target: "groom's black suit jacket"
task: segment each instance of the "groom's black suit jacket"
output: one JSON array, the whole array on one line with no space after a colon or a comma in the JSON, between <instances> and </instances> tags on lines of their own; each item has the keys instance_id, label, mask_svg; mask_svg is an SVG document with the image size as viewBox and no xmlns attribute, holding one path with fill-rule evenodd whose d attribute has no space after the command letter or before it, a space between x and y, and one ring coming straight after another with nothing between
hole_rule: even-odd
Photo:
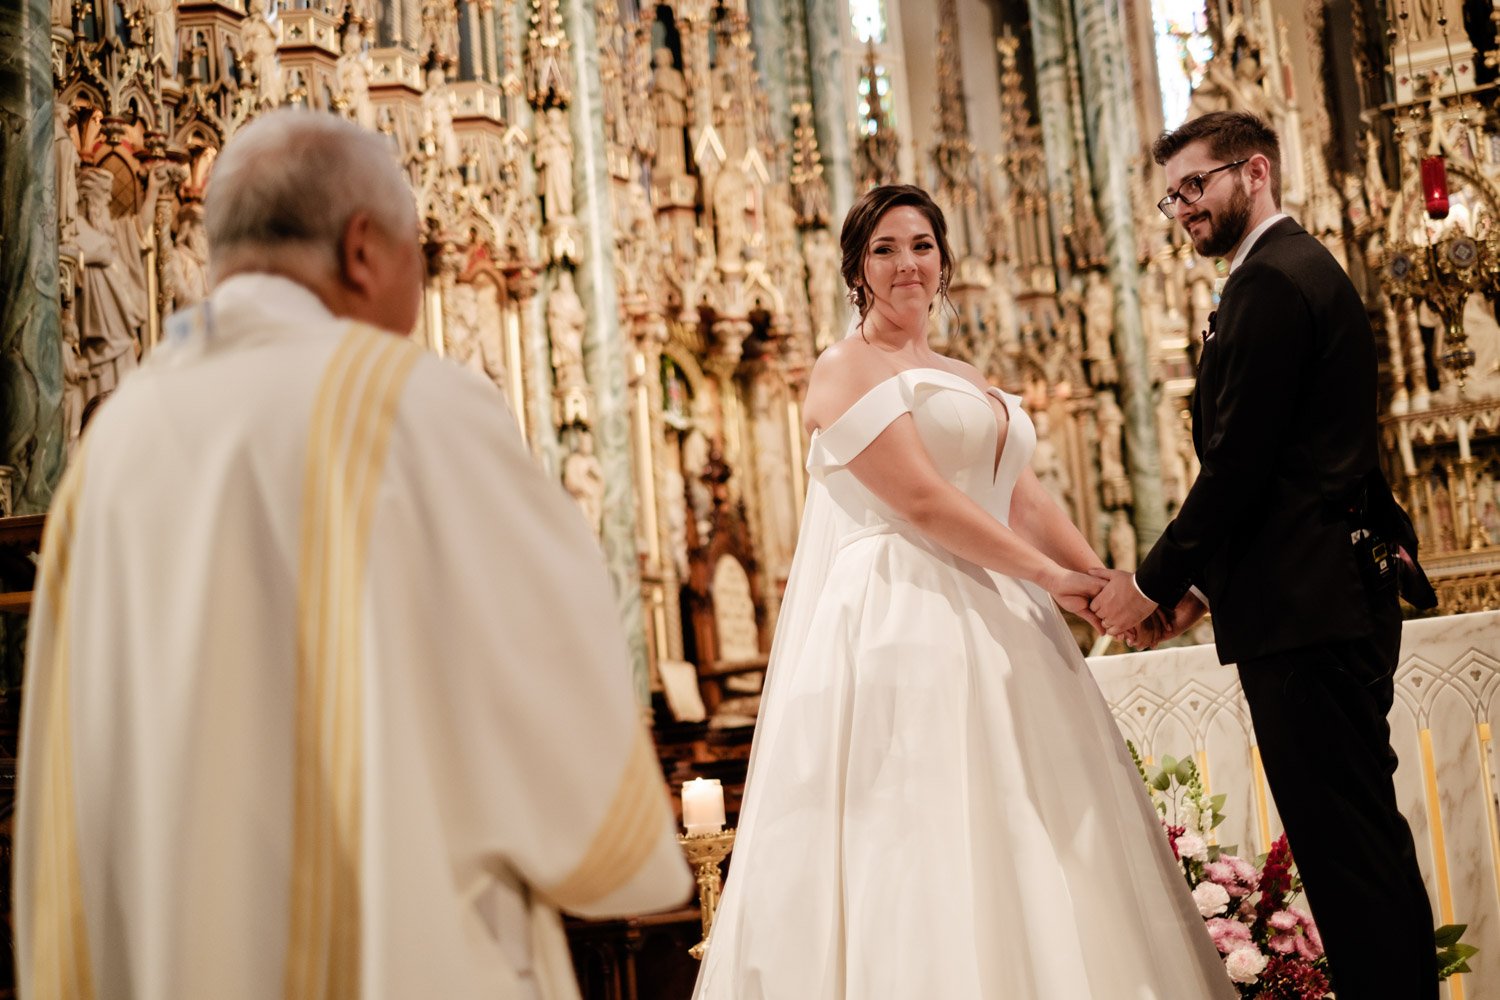
<instances>
[{"instance_id":1,"label":"groom's black suit jacket","mask_svg":"<svg viewBox=\"0 0 1500 1000\"><path fill-rule=\"evenodd\" d=\"M1401 516L1379 471L1377 443L1377 366L1373 336L1364 305L1343 269L1320 243L1289 218L1268 228L1228 279L1204 345L1192 407L1194 443L1202 470L1171 524L1138 568L1137 583L1149 598L1170 609L1195 584L1209 598L1220 661L1234 663L1316 643L1369 636L1374 625L1370 602L1349 536L1366 490L1371 507ZM1401 537L1414 555L1415 538Z\"/></svg>"}]
</instances>

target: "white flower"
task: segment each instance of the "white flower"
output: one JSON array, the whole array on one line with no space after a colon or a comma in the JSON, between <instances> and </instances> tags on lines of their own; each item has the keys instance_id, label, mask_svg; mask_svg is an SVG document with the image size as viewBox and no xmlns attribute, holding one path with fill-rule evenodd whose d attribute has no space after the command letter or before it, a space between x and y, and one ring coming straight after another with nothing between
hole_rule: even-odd
<instances>
[{"instance_id":1,"label":"white flower","mask_svg":"<svg viewBox=\"0 0 1500 1000\"><path fill-rule=\"evenodd\" d=\"M1208 848L1203 838L1194 833L1189 832L1181 835L1176 839L1175 844L1179 855L1182 859L1202 862L1207 860L1208 854Z\"/></svg>"},{"instance_id":2,"label":"white flower","mask_svg":"<svg viewBox=\"0 0 1500 1000\"><path fill-rule=\"evenodd\" d=\"M1230 900L1227 890L1222 886L1210 881L1205 881L1196 886L1191 892L1201 916L1208 918L1224 912Z\"/></svg>"},{"instance_id":3,"label":"white flower","mask_svg":"<svg viewBox=\"0 0 1500 1000\"><path fill-rule=\"evenodd\" d=\"M1225 960L1225 966L1231 981L1247 984L1254 983L1267 966L1267 959L1256 947L1242 947L1230 953Z\"/></svg>"}]
</instances>

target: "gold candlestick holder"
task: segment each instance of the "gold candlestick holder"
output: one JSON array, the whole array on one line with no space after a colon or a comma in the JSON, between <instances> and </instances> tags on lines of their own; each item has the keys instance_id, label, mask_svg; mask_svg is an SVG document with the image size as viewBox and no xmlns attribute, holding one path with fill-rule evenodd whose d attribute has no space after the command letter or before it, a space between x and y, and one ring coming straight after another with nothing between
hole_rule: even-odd
<instances>
[{"instance_id":1,"label":"gold candlestick holder","mask_svg":"<svg viewBox=\"0 0 1500 1000\"><path fill-rule=\"evenodd\" d=\"M722 884L720 865L732 848L736 836L733 828L714 833L681 834L678 839L695 874L699 896L703 939L689 950L691 956L700 961L703 957L719 900Z\"/></svg>"}]
</instances>

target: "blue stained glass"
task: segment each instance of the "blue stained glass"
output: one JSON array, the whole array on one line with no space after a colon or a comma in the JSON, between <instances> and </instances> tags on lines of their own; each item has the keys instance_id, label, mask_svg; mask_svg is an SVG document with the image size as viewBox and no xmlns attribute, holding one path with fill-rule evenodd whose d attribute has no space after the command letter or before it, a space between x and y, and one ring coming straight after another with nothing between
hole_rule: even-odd
<instances>
[{"instance_id":1,"label":"blue stained glass","mask_svg":"<svg viewBox=\"0 0 1500 1000\"><path fill-rule=\"evenodd\" d=\"M1212 43L1207 31L1207 19L1204 0L1153 0L1152 4L1157 60L1164 124L1168 130L1178 127L1187 117L1192 90L1202 82L1205 65L1214 55Z\"/></svg>"}]
</instances>

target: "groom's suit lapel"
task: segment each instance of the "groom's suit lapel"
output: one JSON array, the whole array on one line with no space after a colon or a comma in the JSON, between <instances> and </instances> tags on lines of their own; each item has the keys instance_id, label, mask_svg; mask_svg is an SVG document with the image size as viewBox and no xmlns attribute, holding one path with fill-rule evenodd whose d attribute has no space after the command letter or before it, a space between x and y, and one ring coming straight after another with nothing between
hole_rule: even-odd
<instances>
[{"instance_id":1,"label":"groom's suit lapel","mask_svg":"<svg viewBox=\"0 0 1500 1000\"><path fill-rule=\"evenodd\" d=\"M1233 377L1233 373L1220 371L1217 365L1211 363L1219 347L1217 343L1221 328L1221 316L1235 316L1235 296L1247 294L1243 268L1251 259L1264 252L1281 238L1303 232L1299 224L1289 217L1279 221L1266 230L1247 253L1244 261L1227 278L1216 307L1209 315L1199 359L1198 374L1191 400L1192 428L1195 451L1201 458L1208 435L1213 415L1209 410L1209 400L1222 380Z\"/></svg>"}]
</instances>

